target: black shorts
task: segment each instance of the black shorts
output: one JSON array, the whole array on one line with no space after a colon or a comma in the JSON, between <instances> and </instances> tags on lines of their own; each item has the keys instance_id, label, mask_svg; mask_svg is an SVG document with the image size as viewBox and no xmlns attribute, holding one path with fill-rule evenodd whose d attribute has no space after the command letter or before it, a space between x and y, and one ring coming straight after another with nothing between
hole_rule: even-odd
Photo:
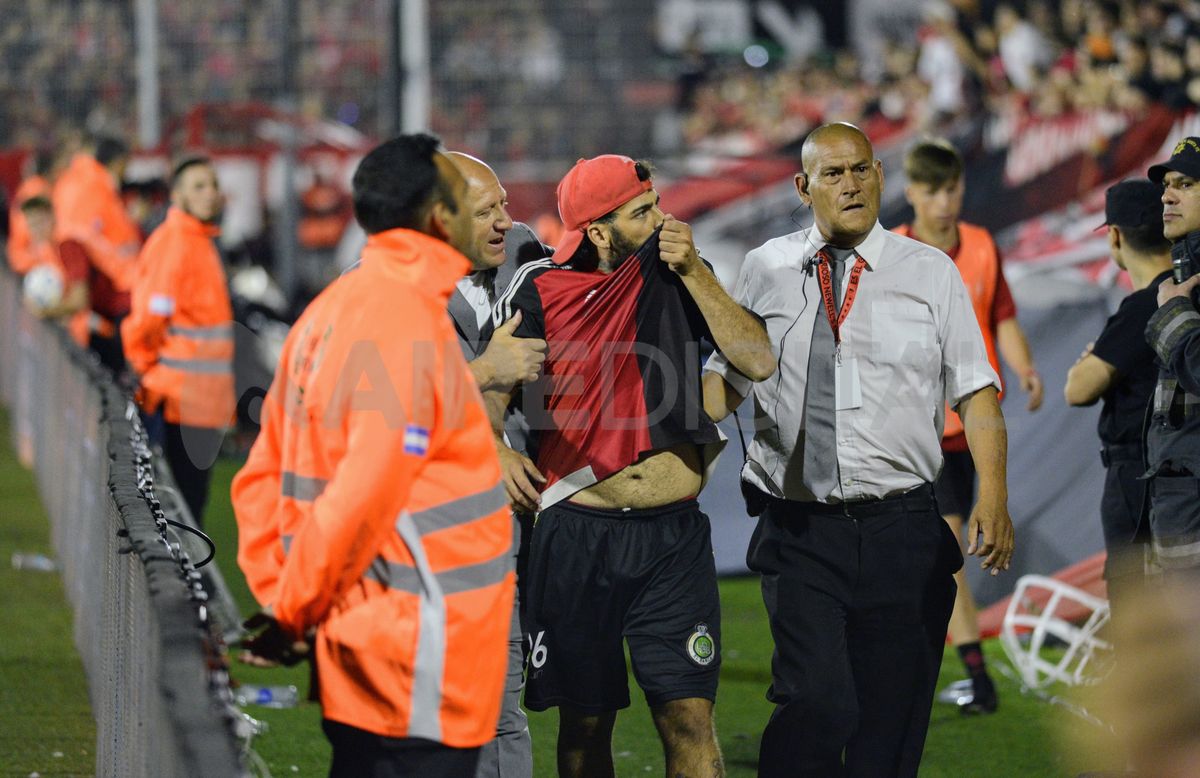
<instances>
[{"instance_id":1,"label":"black shorts","mask_svg":"<svg viewBox=\"0 0 1200 778\"><path fill-rule=\"evenodd\" d=\"M693 499L668 506L645 510L603 510L563 502L542 511L534 528L530 552L526 608L529 655L525 705L535 712L566 704L589 714L628 708L630 701L623 641L628 643L635 677L651 707L686 697L715 700L720 664L720 609L709 521Z\"/></svg>"},{"instance_id":2,"label":"black shorts","mask_svg":"<svg viewBox=\"0 0 1200 778\"><path fill-rule=\"evenodd\" d=\"M934 489L939 511L943 516L956 515L967 518L970 514L975 499L976 471L970 452L944 451L944 463L942 471L934 484Z\"/></svg>"}]
</instances>

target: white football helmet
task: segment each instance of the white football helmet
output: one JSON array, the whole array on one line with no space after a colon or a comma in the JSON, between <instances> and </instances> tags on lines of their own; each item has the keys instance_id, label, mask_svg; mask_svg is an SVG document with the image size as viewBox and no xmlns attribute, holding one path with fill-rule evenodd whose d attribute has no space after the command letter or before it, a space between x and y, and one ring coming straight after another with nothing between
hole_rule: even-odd
<instances>
[{"instance_id":1,"label":"white football helmet","mask_svg":"<svg viewBox=\"0 0 1200 778\"><path fill-rule=\"evenodd\" d=\"M1019 578L1003 620L1000 637L1003 648L1026 686L1031 689L1041 689L1060 681L1072 686L1093 684L1102 680L1112 668L1113 644L1097 634L1109 622L1109 602L1051 577L1029 574ZM1044 651L1048 640L1064 643L1061 657L1055 659L1052 652Z\"/></svg>"}]
</instances>

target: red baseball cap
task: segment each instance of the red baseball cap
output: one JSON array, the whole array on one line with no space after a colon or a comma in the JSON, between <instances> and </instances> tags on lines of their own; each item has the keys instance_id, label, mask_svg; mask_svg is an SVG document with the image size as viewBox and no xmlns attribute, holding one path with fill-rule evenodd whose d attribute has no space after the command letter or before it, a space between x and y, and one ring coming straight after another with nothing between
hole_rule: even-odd
<instances>
[{"instance_id":1,"label":"red baseball cap","mask_svg":"<svg viewBox=\"0 0 1200 778\"><path fill-rule=\"evenodd\" d=\"M576 252L584 239L584 230L596 219L606 215L630 200L651 189L653 185L651 180L639 180L635 160L625 156L608 154L588 159L580 159L558 184L557 191L558 210L565 230L556 247L552 260L560 264L569 260Z\"/></svg>"}]
</instances>

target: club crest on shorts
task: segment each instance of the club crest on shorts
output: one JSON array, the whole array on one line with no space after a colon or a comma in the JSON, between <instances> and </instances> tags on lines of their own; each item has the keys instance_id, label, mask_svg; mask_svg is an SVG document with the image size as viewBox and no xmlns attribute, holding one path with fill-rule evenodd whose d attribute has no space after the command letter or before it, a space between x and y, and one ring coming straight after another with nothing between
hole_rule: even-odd
<instances>
[{"instance_id":1,"label":"club crest on shorts","mask_svg":"<svg viewBox=\"0 0 1200 778\"><path fill-rule=\"evenodd\" d=\"M697 664L701 666L708 666L716 657L716 645L712 637L708 632L708 626L701 622L689 637L686 644L688 656Z\"/></svg>"}]
</instances>

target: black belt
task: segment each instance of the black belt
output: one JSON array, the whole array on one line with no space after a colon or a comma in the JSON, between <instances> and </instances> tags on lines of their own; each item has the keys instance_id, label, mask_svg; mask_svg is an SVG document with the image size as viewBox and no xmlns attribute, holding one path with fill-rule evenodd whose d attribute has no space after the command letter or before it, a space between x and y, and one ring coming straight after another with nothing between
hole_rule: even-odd
<instances>
[{"instance_id":1,"label":"black belt","mask_svg":"<svg viewBox=\"0 0 1200 778\"><path fill-rule=\"evenodd\" d=\"M1109 467L1116 462L1141 462L1142 458L1141 444L1132 443L1128 444L1104 445L1100 451L1101 461L1105 467Z\"/></svg>"},{"instance_id":2,"label":"black belt","mask_svg":"<svg viewBox=\"0 0 1200 778\"><path fill-rule=\"evenodd\" d=\"M916 510L936 510L936 502L932 483L926 483L901 494L885 497L835 503L801 502L786 501L791 508L813 515L832 516L856 519L894 513L901 509Z\"/></svg>"}]
</instances>

